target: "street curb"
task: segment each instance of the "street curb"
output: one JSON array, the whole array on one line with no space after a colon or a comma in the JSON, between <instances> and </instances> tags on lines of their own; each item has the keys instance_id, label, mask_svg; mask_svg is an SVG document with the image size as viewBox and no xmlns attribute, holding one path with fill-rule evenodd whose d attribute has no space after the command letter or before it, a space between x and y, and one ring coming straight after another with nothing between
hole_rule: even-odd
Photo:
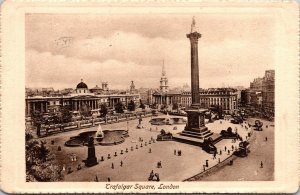
<instances>
[{"instance_id":1,"label":"street curb","mask_svg":"<svg viewBox=\"0 0 300 195\"><path fill-rule=\"evenodd\" d=\"M213 173L217 171L224 166L229 164L231 160L234 160L238 158L238 157L233 154L221 162L210 168L191 177L184 180L183 181L183 182L188 181L199 181L205 177L208 176ZM255 140L256 136L256 133L253 133L251 137L248 141L251 143Z\"/></svg>"}]
</instances>

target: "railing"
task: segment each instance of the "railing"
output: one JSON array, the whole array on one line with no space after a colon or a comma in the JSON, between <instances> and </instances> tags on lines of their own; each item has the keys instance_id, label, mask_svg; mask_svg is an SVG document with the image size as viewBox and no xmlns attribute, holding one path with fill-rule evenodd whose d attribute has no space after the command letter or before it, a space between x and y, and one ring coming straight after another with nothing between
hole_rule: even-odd
<instances>
[{"instance_id":1,"label":"railing","mask_svg":"<svg viewBox=\"0 0 300 195\"><path fill-rule=\"evenodd\" d=\"M91 127L101 124L110 124L114 123L123 122L127 120L132 120L137 119L141 117L143 118L147 117L152 116L152 112L142 112L144 113L139 113L121 114L117 116L111 116L99 118L86 119L78 121L76 121L60 124L45 125L41 125L40 133L40 137L43 137L62 132L64 132L79 129Z\"/></svg>"}]
</instances>

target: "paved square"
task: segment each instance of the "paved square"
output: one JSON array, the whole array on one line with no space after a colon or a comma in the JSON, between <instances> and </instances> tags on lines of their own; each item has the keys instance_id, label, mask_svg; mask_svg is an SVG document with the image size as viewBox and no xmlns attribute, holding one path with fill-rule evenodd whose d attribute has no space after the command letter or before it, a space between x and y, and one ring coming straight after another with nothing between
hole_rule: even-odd
<instances>
[{"instance_id":1,"label":"paved square","mask_svg":"<svg viewBox=\"0 0 300 195\"><path fill-rule=\"evenodd\" d=\"M142 123L144 127L143 129L137 129L138 119L134 120L128 121L129 137L125 139L124 143L118 145L108 146L95 146L96 150L96 155L100 164L89 168L85 167L82 162L87 156L87 147L66 147L62 145L72 136L76 136L78 133L97 129L98 126L59 134L45 138L49 146L55 154L58 162L66 167L64 181L94 181L97 175L98 181L107 181L108 176L113 181L147 181L151 170L159 174L161 181L181 181L197 174L203 171L203 166L207 159L210 167L218 163L219 157L221 162L230 156L224 150L225 146L231 150L232 144L235 148L239 142L232 143L232 140L223 140L215 144L219 151L221 148L224 152L215 159L213 159L213 156L203 151L200 147L173 141L159 141L149 144L151 137L155 139L162 129L175 133L182 131L185 125L169 125L156 126L149 123L150 117L143 119ZM245 128L240 125L232 124L228 121L222 120L222 124L218 121L207 124L207 128L218 134L221 130L226 129L231 126L234 130L237 126L239 134L245 139L247 132ZM127 121L123 122L105 125L102 126L103 129L127 129ZM182 156L174 155L174 150L182 150ZM74 153L77 157L76 161L72 161L70 158ZM162 161L162 168L157 168L157 161ZM74 172L68 174L67 171L70 166ZM57 151L58 145L63 146L62 151ZM78 164L82 164L82 170L77 170ZM50 144L52 139L56 143L53 145ZM144 142L139 142L140 136ZM100 161L103 155L105 161ZM111 159L106 158L110 153ZM173 130L175 126L177 126L177 130ZM124 152L128 147L128 153ZM123 163L122 167L120 166L121 160ZM124 154L120 154L122 149ZM117 156L113 155L117 152ZM144 145L147 141L147 146ZM133 151L130 150L133 146ZM114 167L112 170L112 163ZM149 151L151 148L151 154Z\"/></svg>"}]
</instances>

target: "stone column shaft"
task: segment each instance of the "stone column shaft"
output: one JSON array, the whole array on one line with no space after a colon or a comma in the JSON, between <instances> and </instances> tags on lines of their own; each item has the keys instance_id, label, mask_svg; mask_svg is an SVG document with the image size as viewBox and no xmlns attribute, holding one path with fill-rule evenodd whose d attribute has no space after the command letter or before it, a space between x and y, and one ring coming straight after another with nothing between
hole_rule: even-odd
<instances>
[{"instance_id":1,"label":"stone column shaft","mask_svg":"<svg viewBox=\"0 0 300 195\"><path fill-rule=\"evenodd\" d=\"M192 102L192 106L199 107L200 105L199 83L199 74L198 55L198 40L201 36L201 34L197 32L191 32L193 33L187 34L187 38L191 39L190 40L191 48L191 88Z\"/></svg>"}]
</instances>

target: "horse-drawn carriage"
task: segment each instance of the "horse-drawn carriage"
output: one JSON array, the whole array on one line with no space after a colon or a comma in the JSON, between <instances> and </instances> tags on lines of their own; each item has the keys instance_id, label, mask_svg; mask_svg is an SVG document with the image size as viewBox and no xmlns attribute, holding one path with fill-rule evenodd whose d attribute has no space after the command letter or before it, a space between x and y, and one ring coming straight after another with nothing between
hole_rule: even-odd
<instances>
[{"instance_id":1,"label":"horse-drawn carriage","mask_svg":"<svg viewBox=\"0 0 300 195\"><path fill-rule=\"evenodd\" d=\"M254 127L253 125L254 130L261 131L263 131L262 126L263 128L263 122L262 122L259 120L255 120L255 122Z\"/></svg>"}]
</instances>

